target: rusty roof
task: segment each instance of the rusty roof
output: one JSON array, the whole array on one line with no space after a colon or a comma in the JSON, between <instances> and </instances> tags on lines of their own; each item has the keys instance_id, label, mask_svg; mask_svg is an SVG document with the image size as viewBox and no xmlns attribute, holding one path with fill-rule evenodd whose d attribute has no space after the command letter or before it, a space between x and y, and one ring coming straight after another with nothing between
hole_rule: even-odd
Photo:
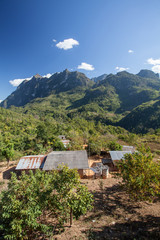
<instances>
[{"instance_id":1,"label":"rusty roof","mask_svg":"<svg viewBox=\"0 0 160 240\"><path fill-rule=\"evenodd\" d=\"M16 170L22 170L37 169L41 168L42 169L43 167L46 156L47 155L34 155L32 156L25 156L20 159L18 164L16 168Z\"/></svg>"}]
</instances>

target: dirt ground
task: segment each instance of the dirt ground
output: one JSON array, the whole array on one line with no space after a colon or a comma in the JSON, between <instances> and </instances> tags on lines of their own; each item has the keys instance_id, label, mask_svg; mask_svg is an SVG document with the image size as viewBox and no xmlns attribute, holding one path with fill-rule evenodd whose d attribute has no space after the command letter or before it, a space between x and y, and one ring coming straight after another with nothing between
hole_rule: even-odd
<instances>
[{"instance_id":1,"label":"dirt ground","mask_svg":"<svg viewBox=\"0 0 160 240\"><path fill-rule=\"evenodd\" d=\"M9 166L7 166L7 162L0 162L0 192L5 189L7 188L8 180L11 176L11 172L14 172L16 166L18 162L14 161L10 161Z\"/></svg>"},{"instance_id":2,"label":"dirt ground","mask_svg":"<svg viewBox=\"0 0 160 240\"><path fill-rule=\"evenodd\" d=\"M119 184L119 180L114 178L110 178L101 180L100 179L90 180L82 180L82 183L87 185L89 189L94 195L95 202L93 210L86 215L81 217L78 221L74 220L72 228L66 226L65 232L54 237L54 239L60 240L64 239L68 240L73 239L90 239L115 239L113 240L124 239L128 240L133 239L133 240L142 239L160 239L160 202L156 201L152 203L146 202L140 202L136 203L131 201L128 196L121 188ZM100 189L100 181L103 181L103 193Z\"/></svg>"},{"instance_id":3,"label":"dirt ground","mask_svg":"<svg viewBox=\"0 0 160 240\"><path fill-rule=\"evenodd\" d=\"M139 202L137 203L130 200L128 195L122 190L119 184L120 180L110 176L110 178L106 179L85 179L81 180L82 184L88 185L89 190L94 194L94 206L92 211L87 213L85 216L81 216L79 220L74 220L72 227L69 227L69 224L65 226L65 231L56 235L49 239L60 240L87 240L98 239L102 240L105 239L120 240L118 239L127 240L135 240L156 239L156 240L160 239L160 202L156 201L152 203L146 202ZM6 169L6 163L0 163L0 181L5 183L0 185L0 190L7 188L7 184L8 180L3 178L3 176L9 176L10 172L9 169L13 169L14 171L15 162L10 162L10 168ZM100 189L100 180L103 183ZM103 184L103 190L101 189Z\"/></svg>"}]
</instances>

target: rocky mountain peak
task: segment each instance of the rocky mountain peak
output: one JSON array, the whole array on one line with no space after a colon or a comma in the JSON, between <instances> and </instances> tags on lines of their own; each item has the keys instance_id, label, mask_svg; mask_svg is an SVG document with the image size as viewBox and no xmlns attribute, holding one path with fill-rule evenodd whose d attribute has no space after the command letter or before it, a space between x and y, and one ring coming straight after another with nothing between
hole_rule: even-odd
<instances>
[{"instance_id":1,"label":"rocky mountain peak","mask_svg":"<svg viewBox=\"0 0 160 240\"><path fill-rule=\"evenodd\" d=\"M44 78L42 76L37 73L37 74L32 77L34 78Z\"/></svg>"},{"instance_id":2,"label":"rocky mountain peak","mask_svg":"<svg viewBox=\"0 0 160 240\"><path fill-rule=\"evenodd\" d=\"M159 75L157 72L157 74L154 72L150 70L144 69L142 70L137 74L138 76L146 78L159 79Z\"/></svg>"}]
</instances>

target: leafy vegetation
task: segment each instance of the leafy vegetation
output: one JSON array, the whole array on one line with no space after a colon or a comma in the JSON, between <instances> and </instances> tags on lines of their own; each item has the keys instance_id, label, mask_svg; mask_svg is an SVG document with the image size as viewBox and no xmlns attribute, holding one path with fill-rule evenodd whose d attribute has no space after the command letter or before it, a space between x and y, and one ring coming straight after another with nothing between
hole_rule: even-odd
<instances>
[{"instance_id":1,"label":"leafy vegetation","mask_svg":"<svg viewBox=\"0 0 160 240\"><path fill-rule=\"evenodd\" d=\"M113 151L117 151L115 150L120 151L122 150L122 146L114 141L112 141L108 143L108 148Z\"/></svg>"},{"instance_id":2,"label":"leafy vegetation","mask_svg":"<svg viewBox=\"0 0 160 240\"><path fill-rule=\"evenodd\" d=\"M137 133L141 133L154 132L155 129L159 129L160 127L160 100L154 100L156 101L151 101L141 105L136 108L119 122L119 125L126 128L128 130Z\"/></svg>"},{"instance_id":3,"label":"leafy vegetation","mask_svg":"<svg viewBox=\"0 0 160 240\"><path fill-rule=\"evenodd\" d=\"M160 196L160 165L158 161L158 163L153 161L153 156L149 148L144 148L144 146L140 146L139 151L132 154L126 154L125 159L120 161L117 166L118 166L119 171L118 176L122 177L122 182L123 186L133 199L140 200L150 200L154 197Z\"/></svg>"},{"instance_id":4,"label":"leafy vegetation","mask_svg":"<svg viewBox=\"0 0 160 240\"><path fill-rule=\"evenodd\" d=\"M2 192L0 202L0 232L4 237L6 239L32 239L40 234L41 236L50 235L52 232L63 228L65 222L70 218L70 224L72 224L72 217L78 218L92 208L93 199L92 195L85 186L80 184L79 176L77 171L68 169L66 166L62 166L56 171L48 173L38 170L34 175L32 171L28 175L23 172L19 181L14 173L8 185L8 190ZM49 223L47 218L53 219L50 223Z\"/></svg>"},{"instance_id":5,"label":"leafy vegetation","mask_svg":"<svg viewBox=\"0 0 160 240\"><path fill-rule=\"evenodd\" d=\"M0 108L0 160L2 161L8 158L6 151L10 151L10 158L17 159L24 155L41 154L46 153L52 150L66 150L60 141L58 136L64 134L70 141L69 150L79 150L83 149L83 145L90 145L90 154L94 153L100 153L101 149L108 149L107 143L112 140L117 141L123 137L123 141L131 138L132 134L120 127L116 127L109 125L102 124L101 122L96 123L93 121L88 121L78 116L72 119L66 116L64 118L59 116L59 115L54 118L50 113L42 116L37 114L37 111L32 110L32 114L28 113L25 114L21 112L20 113L21 109L13 108L9 110L7 109Z\"/></svg>"}]
</instances>

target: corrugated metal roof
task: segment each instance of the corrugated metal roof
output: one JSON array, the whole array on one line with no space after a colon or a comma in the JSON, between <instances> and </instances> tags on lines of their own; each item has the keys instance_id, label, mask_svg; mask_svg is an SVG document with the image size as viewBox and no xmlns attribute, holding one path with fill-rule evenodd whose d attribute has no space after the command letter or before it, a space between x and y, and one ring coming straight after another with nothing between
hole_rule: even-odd
<instances>
[{"instance_id":1,"label":"corrugated metal roof","mask_svg":"<svg viewBox=\"0 0 160 240\"><path fill-rule=\"evenodd\" d=\"M135 147L133 146L127 146L123 145L122 147L122 151L130 151L134 152L135 151Z\"/></svg>"},{"instance_id":2,"label":"corrugated metal roof","mask_svg":"<svg viewBox=\"0 0 160 240\"><path fill-rule=\"evenodd\" d=\"M59 165L63 164L67 165L70 169L75 169L73 168L80 169L87 169L89 168L88 161L87 152L83 150L79 151L54 151L49 154L48 155L44 164L43 170L51 170L56 169Z\"/></svg>"},{"instance_id":3,"label":"corrugated metal roof","mask_svg":"<svg viewBox=\"0 0 160 240\"><path fill-rule=\"evenodd\" d=\"M61 142L65 144L69 144L70 142L70 140L66 140L68 139L65 140L61 140Z\"/></svg>"},{"instance_id":4,"label":"corrugated metal roof","mask_svg":"<svg viewBox=\"0 0 160 240\"><path fill-rule=\"evenodd\" d=\"M90 170L91 170L95 173L99 173L100 172L96 169L91 167Z\"/></svg>"},{"instance_id":5,"label":"corrugated metal roof","mask_svg":"<svg viewBox=\"0 0 160 240\"><path fill-rule=\"evenodd\" d=\"M66 139L65 135L59 135L58 138L66 140L64 139Z\"/></svg>"},{"instance_id":6,"label":"corrugated metal roof","mask_svg":"<svg viewBox=\"0 0 160 240\"><path fill-rule=\"evenodd\" d=\"M107 170L108 172L109 168L109 167L104 165L101 163L96 163L96 166L94 167L89 168L96 173L102 174L103 169L104 170Z\"/></svg>"},{"instance_id":7,"label":"corrugated metal roof","mask_svg":"<svg viewBox=\"0 0 160 240\"><path fill-rule=\"evenodd\" d=\"M110 155L111 155L111 159L114 161L115 160L119 160L123 159L125 154L132 154L132 152L130 151L109 151Z\"/></svg>"},{"instance_id":8,"label":"corrugated metal roof","mask_svg":"<svg viewBox=\"0 0 160 240\"><path fill-rule=\"evenodd\" d=\"M34 155L32 156L25 156L21 158L16 168L16 170L23 170L36 169L43 168L45 157L46 159L46 155Z\"/></svg>"}]
</instances>

